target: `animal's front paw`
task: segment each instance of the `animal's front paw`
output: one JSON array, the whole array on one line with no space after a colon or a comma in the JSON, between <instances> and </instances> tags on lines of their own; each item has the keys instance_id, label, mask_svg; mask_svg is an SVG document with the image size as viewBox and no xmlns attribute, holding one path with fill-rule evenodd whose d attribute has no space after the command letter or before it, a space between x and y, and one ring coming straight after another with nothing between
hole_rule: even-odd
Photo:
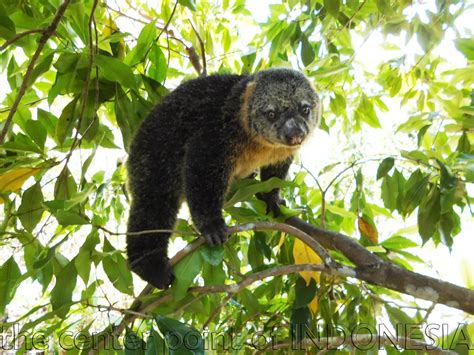
<instances>
[{"instance_id":1,"label":"animal's front paw","mask_svg":"<svg viewBox=\"0 0 474 355\"><path fill-rule=\"evenodd\" d=\"M201 232L205 239L207 243L211 246L221 245L226 241L229 234L228 228L225 222L221 219L217 219L201 228Z\"/></svg>"},{"instance_id":2,"label":"animal's front paw","mask_svg":"<svg viewBox=\"0 0 474 355\"><path fill-rule=\"evenodd\" d=\"M273 214L274 217L279 217L281 214L280 207L281 205L286 206L286 201L280 197L280 195L276 193L257 193L257 198L265 202L266 204L266 213L269 214Z\"/></svg>"}]
</instances>

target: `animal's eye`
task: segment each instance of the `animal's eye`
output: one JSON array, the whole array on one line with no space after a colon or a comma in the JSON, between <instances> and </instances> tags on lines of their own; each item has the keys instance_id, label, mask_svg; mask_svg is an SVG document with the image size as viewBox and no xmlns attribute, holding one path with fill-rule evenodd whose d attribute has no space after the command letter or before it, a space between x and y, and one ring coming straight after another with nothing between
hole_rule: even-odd
<instances>
[{"instance_id":1,"label":"animal's eye","mask_svg":"<svg viewBox=\"0 0 474 355\"><path fill-rule=\"evenodd\" d=\"M273 120L274 120L276 116L275 111L271 110L270 110L266 112L266 115L268 119L272 121Z\"/></svg>"},{"instance_id":2,"label":"animal's eye","mask_svg":"<svg viewBox=\"0 0 474 355\"><path fill-rule=\"evenodd\" d=\"M309 105L303 105L301 109L301 112L306 116L308 116L310 113L311 109Z\"/></svg>"}]
</instances>

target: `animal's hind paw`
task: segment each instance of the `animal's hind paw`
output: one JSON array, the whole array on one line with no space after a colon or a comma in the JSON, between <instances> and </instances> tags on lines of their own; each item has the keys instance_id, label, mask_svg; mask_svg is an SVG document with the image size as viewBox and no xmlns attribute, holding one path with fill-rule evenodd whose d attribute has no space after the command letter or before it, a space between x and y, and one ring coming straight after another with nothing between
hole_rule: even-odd
<instances>
[{"instance_id":1,"label":"animal's hind paw","mask_svg":"<svg viewBox=\"0 0 474 355\"><path fill-rule=\"evenodd\" d=\"M221 245L226 241L229 234L228 228L226 224L223 219L218 219L204 226L201 230L201 232L205 239L207 243L211 246Z\"/></svg>"},{"instance_id":2,"label":"animal's hind paw","mask_svg":"<svg viewBox=\"0 0 474 355\"><path fill-rule=\"evenodd\" d=\"M137 274L145 281L159 289L167 289L173 282L175 278L172 267L169 263L168 258L159 259L155 256L148 256L150 257L145 257L135 263L131 262L132 270Z\"/></svg>"}]
</instances>

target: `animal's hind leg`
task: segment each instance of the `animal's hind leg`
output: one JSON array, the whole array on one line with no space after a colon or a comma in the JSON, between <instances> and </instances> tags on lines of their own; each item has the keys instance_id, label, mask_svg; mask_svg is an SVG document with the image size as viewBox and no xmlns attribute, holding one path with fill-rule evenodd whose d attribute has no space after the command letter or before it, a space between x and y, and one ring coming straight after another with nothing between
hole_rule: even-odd
<instances>
[{"instance_id":1,"label":"animal's hind leg","mask_svg":"<svg viewBox=\"0 0 474 355\"><path fill-rule=\"evenodd\" d=\"M147 169L137 169L138 174L132 174L135 167L131 166L130 186L132 194L132 201L128 225L128 233L135 233L150 230L171 230L174 226L180 203L182 184L179 170L168 167L164 166ZM127 250L129 262L133 271L146 281L158 288L167 288L172 282L174 278L173 272L168 260L167 253L168 240L171 232L153 232L127 235Z\"/></svg>"}]
</instances>

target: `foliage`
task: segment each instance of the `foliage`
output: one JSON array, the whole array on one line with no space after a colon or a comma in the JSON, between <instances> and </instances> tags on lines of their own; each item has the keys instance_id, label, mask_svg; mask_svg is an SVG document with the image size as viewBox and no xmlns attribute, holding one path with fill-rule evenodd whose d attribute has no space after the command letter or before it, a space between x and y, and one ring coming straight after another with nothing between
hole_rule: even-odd
<instances>
[{"instance_id":1,"label":"foliage","mask_svg":"<svg viewBox=\"0 0 474 355\"><path fill-rule=\"evenodd\" d=\"M202 1L186 0L120 4L90 0L65 1L10 0L0 3L0 65L7 89L0 106L0 118L6 136L0 148L0 197L3 204L3 219L0 230L0 313L4 331L17 324L28 340L20 344L25 352L39 333L57 340L69 331L78 336L77 344L87 350L110 324L119 321L143 283L131 275L124 254L124 235L128 198L125 188L126 174L123 163L130 138L153 105L184 79L211 72L250 72L274 66L294 66L306 73L321 91L325 108L321 127L337 144L339 158L314 172L296 168L289 182L244 180L232 186L225 211L229 225L269 219L264 204L253 196L257 192L280 186L287 201L286 215L299 215L310 223L350 235L382 257L407 269L420 268L424 261L415 254L426 242L453 247L474 198L467 193L474 182L474 41L456 27L456 19L470 8L463 2L438 0L424 7L419 2L376 0L290 0L270 5L269 17L258 24L244 0ZM171 354L204 353L201 333L204 323L215 337L213 345L224 349L230 333L233 348L262 349L271 338L287 344L302 324L324 336L332 335L331 329L353 329L362 323L376 330L381 316L392 325L426 323L431 311L383 288L348 279L337 279L324 275L293 274L262 280L225 300L223 293L190 293L188 287L209 287L242 281L248 275L284 264L317 262L303 244L279 232L245 232L231 238L223 248L201 247L175 267L177 281L170 290L153 294L152 298L169 297L138 322L130 324L117 346L117 352L157 353L166 347ZM382 36L386 59L373 68L357 59L372 36ZM466 325L463 332L446 333L439 343L457 346L474 337L473 325ZM450 40L465 59L463 65L450 65L449 54L438 52ZM195 348L172 345L179 335L194 335ZM385 226L389 223L408 226L416 223L420 239L407 228L396 231ZM179 232L193 232L189 220L182 219L176 227ZM53 34L49 32L61 6L66 6ZM342 254L333 251L332 256L341 263L351 264ZM386 135L379 146L370 145L376 135ZM428 335L413 331L405 336L423 339ZM190 242L193 237L176 235L176 239ZM397 347L388 346L388 353L397 353ZM403 306L416 307L416 311L407 311Z\"/></svg>"}]
</instances>

